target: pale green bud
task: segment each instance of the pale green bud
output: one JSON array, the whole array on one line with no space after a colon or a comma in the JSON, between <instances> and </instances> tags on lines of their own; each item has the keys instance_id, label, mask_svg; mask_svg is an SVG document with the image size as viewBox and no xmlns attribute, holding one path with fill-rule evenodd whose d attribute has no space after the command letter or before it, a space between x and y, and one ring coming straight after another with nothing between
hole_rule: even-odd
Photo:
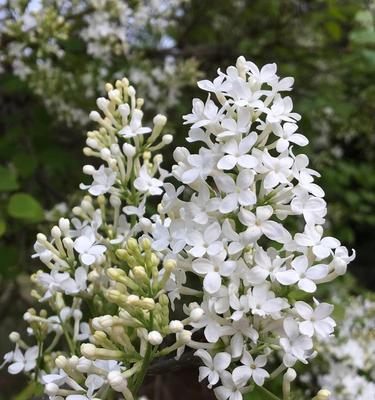
<instances>
[{"instance_id":1,"label":"pale green bud","mask_svg":"<svg viewBox=\"0 0 375 400\"><path fill-rule=\"evenodd\" d=\"M328 400L331 394L328 390L324 389L323 389L319 391L317 395L314 399L315 400Z\"/></svg>"},{"instance_id":2,"label":"pale green bud","mask_svg":"<svg viewBox=\"0 0 375 400\"><path fill-rule=\"evenodd\" d=\"M165 307L169 305L169 300L167 295L165 294L161 294L159 298L159 302L161 306Z\"/></svg>"},{"instance_id":3,"label":"pale green bud","mask_svg":"<svg viewBox=\"0 0 375 400\"><path fill-rule=\"evenodd\" d=\"M178 333L177 334L177 340L182 344L186 344L190 342L192 336L192 332L187 330L183 330L182 332Z\"/></svg>"}]
</instances>

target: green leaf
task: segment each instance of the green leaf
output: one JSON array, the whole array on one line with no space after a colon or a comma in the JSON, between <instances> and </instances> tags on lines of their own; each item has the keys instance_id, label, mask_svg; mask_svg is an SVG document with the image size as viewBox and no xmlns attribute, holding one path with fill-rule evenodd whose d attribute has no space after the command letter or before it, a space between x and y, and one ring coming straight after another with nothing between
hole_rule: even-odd
<instances>
[{"instance_id":1,"label":"green leaf","mask_svg":"<svg viewBox=\"0 0 375 400\"><path fill-rule=\"evenodd\" d=\"M37 222L43 220L43 209L39 202L35 198L30 195L26 193L17 193L12 195L9 201L7 209L9 215L15 218L24 220L28 222Z\"/></svg>"},{"instance_id":2,"label":"green leaf","mask_svg":"<svg viewBox=\"0 0 375 400\"><path fill-rule=\"evenodd\" d=\"M7 168L0 166L0 191L10 191L17 190L19 186L15 174Z\"/></svg>"}]
</instances>

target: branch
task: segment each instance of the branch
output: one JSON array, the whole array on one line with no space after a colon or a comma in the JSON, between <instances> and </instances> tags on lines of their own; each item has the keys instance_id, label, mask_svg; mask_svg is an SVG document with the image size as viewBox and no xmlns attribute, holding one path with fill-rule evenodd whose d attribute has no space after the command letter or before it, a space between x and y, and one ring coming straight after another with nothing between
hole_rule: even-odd
<instances>
[{"instance_id":1,"label":"branch","mask_svg":"<svg viewBox=\"0 0 375 400\"><path fill-rule=\"evenodd\" d=\"M153 376L162 374L166 372L176 371L187 368L191 367L198 366L200 363L198 358L194 356L192 351L187 351L180 357L179 361L174 358L161 358L156 361L152 363L147 372L147 376Z\"/></svg>"}]
</instances>

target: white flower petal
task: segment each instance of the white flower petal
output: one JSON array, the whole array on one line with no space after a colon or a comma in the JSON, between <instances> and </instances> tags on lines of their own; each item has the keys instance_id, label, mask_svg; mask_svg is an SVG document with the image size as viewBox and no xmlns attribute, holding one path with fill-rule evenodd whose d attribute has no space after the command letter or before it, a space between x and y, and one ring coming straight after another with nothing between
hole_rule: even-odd
<instances>
[{"instance_id":1,"label":"white flower petal","mask_svg":"<svg viewBox=\"0 0 375 400\"><path fill-rule=\"evenodd\" d=\"M203 283L204 288L207 292L211 294L215 293L220 289L221 283L221 279L220 275L216 272L209 272L205 277Z\"/></svg>"}]
</instances>

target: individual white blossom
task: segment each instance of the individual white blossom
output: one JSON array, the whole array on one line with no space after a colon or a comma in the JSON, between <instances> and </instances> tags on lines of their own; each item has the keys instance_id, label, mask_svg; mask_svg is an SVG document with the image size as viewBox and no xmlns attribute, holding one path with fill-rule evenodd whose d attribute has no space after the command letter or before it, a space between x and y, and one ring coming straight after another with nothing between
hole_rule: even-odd
<instances>
[{"instance_id":1,"label":"individual white blossom","mask_svg":"<svg viewBox=\"0 0 375 400\"><path fill-rule=\"evenodd\" d=\"M251 377L256 384L262 386L265 379L269 377L269 373L263 368L267 362L267 356L263 355L259 355L254 359L248 352L244 352L241 358L241 362L243 365L235 368L233 371L233 378L234 382L246 382L246 384Z\"/></svg>"},{"instance_id":2,"label":"individual white blossom","mask_svg":"<svg viewBox=\"0 0 375 400\"><path fill-rule=\"evenodd\" d=\"M36 365L36 361L38 356L38 350L39 352L38 346L34 346L29 348L23 353L18 346L11 354L10 360L7 361L11 364L8 367L8 372L11 374L17 374L21 372L21 371L28 372L34 369Z\"/></svg>"},{"instance_id":3,"label":"individual white blossom","mask_svg":"<svg viewBox=\"0 0 375 400\"><path fill-rule=\"evenodd\" d=\"M74 249L80 254L80 258L83 264L87 265L91 265L97 260L98 256L102 255L106 251L106 247L104 245L96 244L96 239L92 235L88 236L81 236L76 239L74 243Z\"/></svg>"},{"instance_id":4,"label":"individual white blossom","mask_svg":"<svg viewBox=\"0 0 375 400\"><path fill-rule=\"evenodd\" d=\"M207 378L210 388L218 383L221 374L229 365L231 361L231 357L230 354L224 352L218 353L212 358L208 352L202 349L195 351L195 355L201 358L205 366L199 367L199 382Z\"/></svg>"}]
</instances>

